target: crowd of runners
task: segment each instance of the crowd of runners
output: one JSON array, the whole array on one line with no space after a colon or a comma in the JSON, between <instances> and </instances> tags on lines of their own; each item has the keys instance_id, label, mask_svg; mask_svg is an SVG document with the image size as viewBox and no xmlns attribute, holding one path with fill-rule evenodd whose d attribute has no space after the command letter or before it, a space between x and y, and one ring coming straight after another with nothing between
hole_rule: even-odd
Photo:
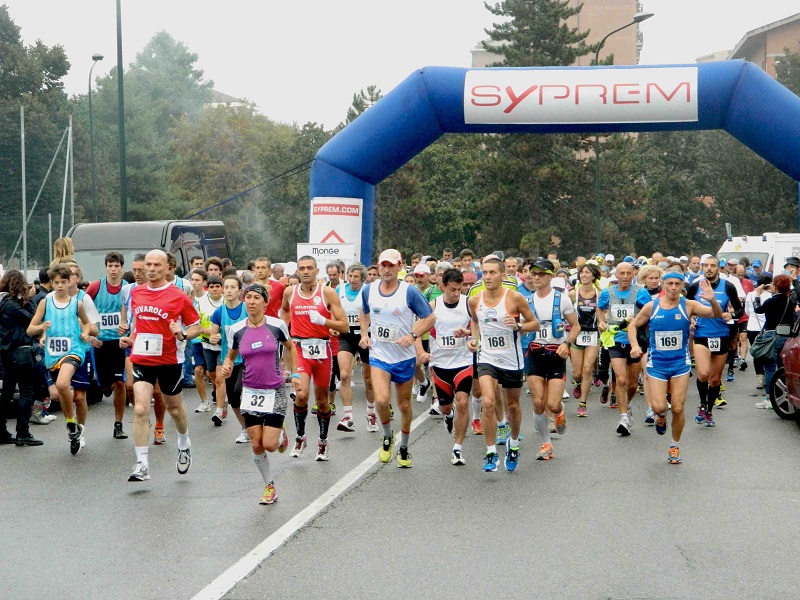
<instances>
[{"instance_id":1,"label":"crowd of runners","mask_svg":"<svg viewBox=\"0 0 800 600\"><path fill-rule=\"evenodd\" d=\"M238 423L236 443L249 444L266 489L259 502L270 505L278 499L268 454L287 451L297 460L309 451L318 462L331 459L330 425L341 399L337 431L377 433L378 460L405 468L413 466L409 444L413 400L430 403L429 413L441 416L453 441L451 464L467 464L463 444L468 432L485 437L482 471L495 472L502 457L505 470L515 472L521 458L522 423L530 395L537 461L554 459L552 435L564 436L568 419L563 401L571 396L578 401L574 417L588 418L591 388L598 389L598 401L619 411L615 435L630 436L634 428L633 399L643 395L641 422L663 436L672 421L666 461L679 465L685 403L698 404L694 422L703 427L715 427L714 410L725 406L724 384L753 363L755 386L766 395L755 407L771 408L767 394L796 313L800 259L791 257L778 276L765 272L760 261L722 261L714 256L615 256L598 254L562 263L556 253L523 259L495 252L479 260L470 249L433 256L416 253L407 260L395 249L382 250L373 265L332 263L320 266L312 256L300 257L292 274L261 256L239 270L225 258L194 259L186 278L176 276L176 258L160 250L134 256L129 266L118 251L105 255L105 276L86 285L68 237L56 241L54 261L32 286L20 271L8 270L0 282L0 356L4 370L2 414L19 389L16 435L1 427L0 442L20 446L42 445L31 433L30 423L47 425L57 418L46 411L51 400L61 403L70 453L77 456L87 444L87 391L94 379L106 396L113 396L115 439L129 438L123 425L126 406L133 406L132 432L135 460L128 482L150 480L149 446L166 444L165 415L174 422L178 473L187 474L192 464L189 418L182 394L184 386L196 387L200 401L193 412L207 414L217 427L232 413ZM752 361L747 347L762 330L776 331L774 352ZM352 377L361 370L366 395L366 415L354 416ZM318 433L315 450L309 449L308 414L316 415ZM294 437L285 428L287 411L294 417ZM689 391L689 378L694 377L698 394Z\"/></svg>"}]
</instances>

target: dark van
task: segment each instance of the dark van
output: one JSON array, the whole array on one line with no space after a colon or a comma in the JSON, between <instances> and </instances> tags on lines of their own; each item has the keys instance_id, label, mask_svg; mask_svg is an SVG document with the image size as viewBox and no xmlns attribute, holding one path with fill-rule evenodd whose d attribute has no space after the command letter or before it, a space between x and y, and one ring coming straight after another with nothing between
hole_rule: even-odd
<instances>
[{"instance_id":1,"label":"dark van","mask_svg":"<svg viewBox=\"0 0 800 600\"><path fill-rule=\"evenodd\" d=\"M146 253L153 249L161 249L176 256L178 268L178 275L183 276L188 273L190 261L198 256L204 259L214 256L225 258L231 256L223 221L164 221L81 223L74 225L67 233L74 243L76 260L81 267L85 279L91 281L105 276L104 256L111 251L120 251L124 257L126 270L130 269L133 256L139 253Z\"/></svg>"}]
</instances>

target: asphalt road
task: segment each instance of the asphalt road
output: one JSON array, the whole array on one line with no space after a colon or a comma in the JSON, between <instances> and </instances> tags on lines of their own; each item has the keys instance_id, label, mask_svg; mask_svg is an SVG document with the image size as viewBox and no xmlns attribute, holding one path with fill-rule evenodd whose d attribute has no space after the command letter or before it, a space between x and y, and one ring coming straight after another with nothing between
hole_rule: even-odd
<instances>
[{"instance_id":1,"label":"asphalt road","mask_svg":"<svg viewBox=\"0 0 800 600\"><path fill-rule=\"evenodd\" d=\"M363 386L356 386L357 433L331 432L331 461L316 463L311 447L300 460L277 454L271 457L279 501L271 507L257 504L263 487L248 446L232 443L239 431L231 417L220 429L212 426L209 414L189 412L194 464L186 477L176 473L175 433L167 424L168 444L150 450L152 481L134 484L126 481L134 461L133 442L112 439L113 409L108 400L90 408L86 449L74 458L69 453L63 418L33 430L46 444L38 448L0 447L0 509L3 537L0 598L211 598L227 592L226 598L396 597L401 598L557 597L562 598L795 598L799 584L800 426L779 420L774 413L753 408L755 376L748 370L727 386L728 407L716 411L717 428L705 428L688 421L681 445L683 465L667 465L668 434L661 437L642 423L641 399L636 401L634 435L621 439L615 432L617 412L600 405L593 390L587 419L575 418L576 401L567 401L568 431L556 441L554 461L533 461L538 444L528 397L524 396L522 460L516 473L482 473L483 439L469 434L465 443L466 467L449 465L451 443L440 417L425 418L426 405L413 403L420 420L411 437L414 466L411 470L373 463L380 437L364 430ZM277 548L250 573L234 574L266 541L279 539ZM360 465L365 474L329 503L322 495ZM191 412L198 399L193 389L185 394ZM295 531L298 515L308 515L306 524ZM308 430L313 436L317 426L311 417ZM131 412L124 419L130 432Z\"/></svg>"}]
</instances>

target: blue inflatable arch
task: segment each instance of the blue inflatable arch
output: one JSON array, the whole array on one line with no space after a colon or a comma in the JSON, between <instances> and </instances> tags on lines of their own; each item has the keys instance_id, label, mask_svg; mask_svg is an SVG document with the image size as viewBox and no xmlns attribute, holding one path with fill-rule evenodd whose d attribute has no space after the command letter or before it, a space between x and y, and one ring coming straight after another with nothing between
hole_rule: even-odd
<instances>
[{"instance_id":1,"label":"blue inflatable arch","mask_svg":"<svg viewBox=\"0 0 800 600\"><path fill-rule=\"evenodd\" d=\"M800 180L800 98L751 63L737 60L702 64L619 67L521 68L470 69L446 67L427 67L414 72L378 102L331 139L318 151L311 170L310 197L362 198L364 203L360 254L363 263L370 264L373 239L375 186L445 133L593 133L723 129L795 180Z\"/></svg>"}]
</instances>

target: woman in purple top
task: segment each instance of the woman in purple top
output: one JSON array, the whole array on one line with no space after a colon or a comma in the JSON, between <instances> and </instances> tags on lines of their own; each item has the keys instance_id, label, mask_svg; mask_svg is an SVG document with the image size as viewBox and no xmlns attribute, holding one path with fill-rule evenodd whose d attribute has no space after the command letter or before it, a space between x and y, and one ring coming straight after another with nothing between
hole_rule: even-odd
<instances>
[{"instance_id":1,"label":"woman in purple top","mask_svg":"<svg viewBox=\"0 0 800 600\"><path fill-rule=\"evenodd\" d=\"M247 288L243 298L248 318L230 327L228 333L228 352L221 369L224 377L231 377L236 356L241 353L243 361L241 410L250 439L254 461L266 484L266 489L260 500L260 504L273 504L278 498L272 478L267 452L284 452L288 445L284 422L289 397L284 386L286 376L281 365L281 357L286 365L295 392L300 388L300 381L297 372L297 355L284 321L264 315L264 310L269 300L269 289L254 283Z\"/></svg>"}]
</instances>

